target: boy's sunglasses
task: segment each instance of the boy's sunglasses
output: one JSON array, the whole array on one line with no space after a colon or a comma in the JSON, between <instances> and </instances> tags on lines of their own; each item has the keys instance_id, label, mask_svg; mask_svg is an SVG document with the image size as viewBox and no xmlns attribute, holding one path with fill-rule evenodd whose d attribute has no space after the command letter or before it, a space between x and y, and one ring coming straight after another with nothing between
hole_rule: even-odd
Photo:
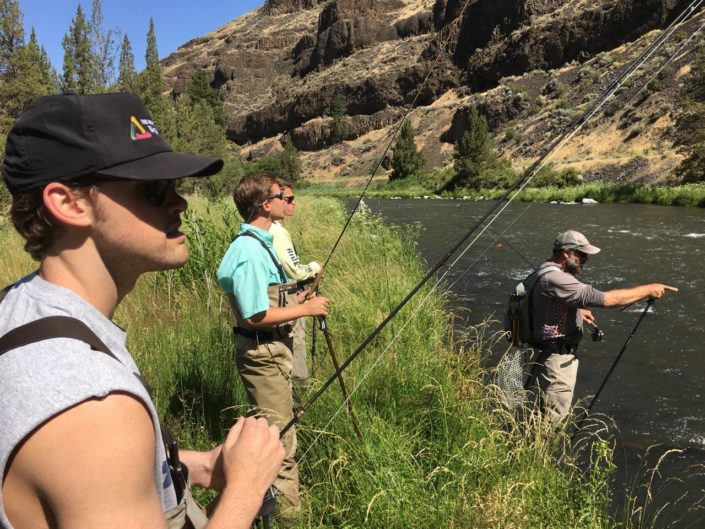
<instances>
[{"instance_id":1,"label":"boy's sunglasses","mask_svg":"<svg viewBox=\"0 0 705 529\"><path fill-rule=\"evenodd\" d=\"M289 204L293 203L295 199L295 197L294 195L290 195L288 196L284 196L281 198Z\"/></svg>"}]
</instances>

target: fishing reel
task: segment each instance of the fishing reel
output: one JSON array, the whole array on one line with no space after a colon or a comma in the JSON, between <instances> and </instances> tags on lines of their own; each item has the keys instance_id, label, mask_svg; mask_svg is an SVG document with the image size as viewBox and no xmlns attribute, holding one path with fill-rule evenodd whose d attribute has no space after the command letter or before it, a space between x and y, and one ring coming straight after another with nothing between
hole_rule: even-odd
<instances>
[{"instance_id":1,"label":"fishing reel","mask_svg":"<svg viewBox=\"0 0 705 529\"><path fill-rule=\"evenodd\" d=\"M604 332L596 326L594 326L592 331L591 332L591 337L594 342L599 342L603 341L604 337Z\"/></svg>"}]
</instances>

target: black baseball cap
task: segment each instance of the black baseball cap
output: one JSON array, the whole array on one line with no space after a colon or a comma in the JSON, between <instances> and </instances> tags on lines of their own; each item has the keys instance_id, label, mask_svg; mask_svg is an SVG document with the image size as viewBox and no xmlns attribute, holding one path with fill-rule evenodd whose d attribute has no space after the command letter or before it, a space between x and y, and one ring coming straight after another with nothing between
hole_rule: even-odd
<instances>
[{"instance_id":1,"label":"black baseball cap","mask_svg":"<svg viewBox=\"0 0 705 529\"><path fill-rule=\"evenodd\" d=\"M162 137L143 103L136 95L125 93L110 93L91 95L55 95L42 97L33 102L15 121L8 135L2 169L2 174L10 193L16 194L42 187L52 181L70 182L91 175L138 180L175 179L192 176L206 176L218 173L224 162L218 158L175 153Z\"/></svg>"}]
</instances>

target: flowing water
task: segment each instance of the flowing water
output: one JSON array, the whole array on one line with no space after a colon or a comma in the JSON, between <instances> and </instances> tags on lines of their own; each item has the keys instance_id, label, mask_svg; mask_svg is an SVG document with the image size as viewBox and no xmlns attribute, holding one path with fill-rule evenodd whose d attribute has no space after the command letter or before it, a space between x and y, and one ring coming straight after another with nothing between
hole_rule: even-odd
<instances>
[{"instance_id":1,"label":"flowing water","mask_svg":"<svg viewBox=\"0 0 705 529\"><path fill-rule=\"evenodd\" d=\"M679 287L679 292L658 300L642 322L592 410L610 416L616 423L618 480L615 497L618 509L624 496L664 452L677 449L666 458L654 483L652 508L667 505L655 527L705 527L705 508L693 504L705 495L705 357L705 326L702 297L705 287L705 209L666 207L643 205L586 205L513 203L452 267L441 268L458 304L469 311L470 324L502 315L511 288L551 254L552 241L560 230L577 229L603 250L587 262L580 279L604 291L657 281ZM489 210L493 203L458 200L365 200L367 207L390 223L398 225L419 224L418 250L430 266L438 262L459 239ZM614 309L594 309L598 324L605 334L604 342L592 342L587 335L581 346L576 398L589 402L610 368L646 305L640 302L622 311ZM453 263L460 251L448 261ZM649 446L649 456L642 462Z\"/></svg>"}]
</instances>

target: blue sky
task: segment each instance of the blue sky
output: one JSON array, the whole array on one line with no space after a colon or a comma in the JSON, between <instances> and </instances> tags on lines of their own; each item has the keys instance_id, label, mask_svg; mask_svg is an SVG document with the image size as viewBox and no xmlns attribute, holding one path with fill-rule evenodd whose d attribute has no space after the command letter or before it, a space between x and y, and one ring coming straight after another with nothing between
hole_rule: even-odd
<instances>
[{"instance_id":1,"label":"blue sky","mask_svg":"<svg viewBox=\"0 0 705 529\"><path fill-rule=\"evenodd\" d=\"M263 0L102 0L104 28L117 28L128 35L134 53L136 69L141 70L144 66L144 56L150 16L154 19L160 60L167 56L189 40L201 36L222 26L241 15L263 5ZM28 39L30 30L34 27L40 44L44 46L54 67L61 73L63 60L63 49L60 43L68 30L79 3L89 17L93 0L18 0L24 19L24 24Z\"/></svg>"}]
</instances>

